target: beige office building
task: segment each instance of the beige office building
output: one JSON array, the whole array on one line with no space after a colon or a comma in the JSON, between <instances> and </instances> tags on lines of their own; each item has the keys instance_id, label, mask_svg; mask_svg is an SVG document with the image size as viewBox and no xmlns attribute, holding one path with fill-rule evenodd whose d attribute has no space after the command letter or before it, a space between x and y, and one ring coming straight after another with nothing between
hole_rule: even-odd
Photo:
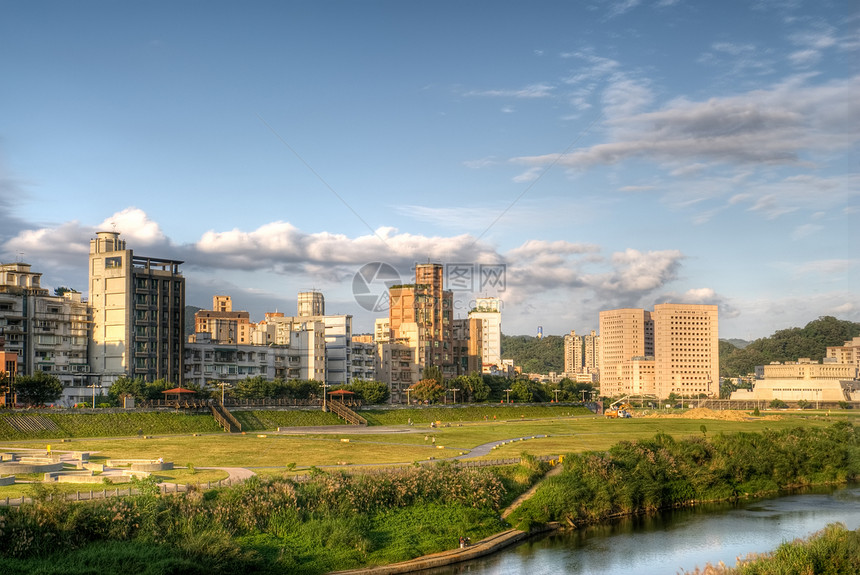
<instances>
[{"instance_id":1,"label":"beige office building","mask_svg":"<svg viewBox=\"0 0 860 575\"><path fill-rule=\"evenodd\" d=\"M599 342L601 395L611 397L626 395L653 395L659 398L666 398L672 393L687 397L696 397L702 394L712 397L718 395L719 381L718 307L714 305L680 304L667 303L656 305L653 312L640 309L619 309L600 312L600 338Z\"/></svg>"},{"instance_id":2,"label":"beige office building","mask_svg":"<svg viewBox=\"0 0 860 575\"><path fill-rule=\"evenodd\" d=\"M613 397L632 393L632 383L624 379L623 363L637 357L654 357L654 328L650 312L642 309L626 308L602 311L599 313L600 341L599 367L601 396Z\"/></svg>"},{"instance_id":3,"label":"beige office building","mask_svg":"<svg viewBox=\"0 0 860 575\"><path fill-rule=\"evenodd\" d=\"M854 365L856 374L852 377L857 378L860 371L860 337L855 337L851 340L845 341L843 346L832 346L826 348L826 357L838 363Z\"/></svg>"},{"instance_id":4,"label":"beige office building","mask_svg":"<svg viewBox=\"0 0 860 575\"><path fill-rule=\"evenodd\" d=\"M134 255L118 232L97 232L97 238L90 241L89 272L89 302L92 318L89 351L89 363L92 370L102 375L102 385L108 385L121 376L140 377L147 381L162 379L180 385L183 381L185 281L179 270L180 261Z\"/></svg>"},{"instance_id":5,"label":"beige office building","mask_svg":"<svg viewBox=\"0 0 860 575\"><path fill-rule=\"evenodd\" d=\"M702 394L713 397L719 396L719 362L718 309L717 305L681 304L668 303L656 305L651 315L653 322L656 396L665 399L671 392L683 397L696 397Z\"/></svg>"}]
</instances>

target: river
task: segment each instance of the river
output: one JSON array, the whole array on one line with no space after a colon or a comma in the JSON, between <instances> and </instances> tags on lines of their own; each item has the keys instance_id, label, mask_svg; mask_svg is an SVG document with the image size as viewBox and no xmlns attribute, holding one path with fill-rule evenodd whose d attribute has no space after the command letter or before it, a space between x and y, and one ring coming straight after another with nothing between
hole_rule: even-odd
<instances>
[{"instance_id":1,"label":"river","mask_svg":"<svg viewBox=\"0 0 860 575\"><path fill-rule=\"evenodd\" d=\"M676 574L721 561L733 567L738 557L774 550L783 542L810 535L831 523L840 522L850 529L860 528L860 486L829 490L819 490L776 498L723 504L704 505L693 509L674 510L646 517L627 518L608 524L573 531L557 532L537 537L493 555L481 559L424 572L435 575L463 573L490 575L525 574L529 575L560 574L605 575Z\"/></svg>"}]
</instances>

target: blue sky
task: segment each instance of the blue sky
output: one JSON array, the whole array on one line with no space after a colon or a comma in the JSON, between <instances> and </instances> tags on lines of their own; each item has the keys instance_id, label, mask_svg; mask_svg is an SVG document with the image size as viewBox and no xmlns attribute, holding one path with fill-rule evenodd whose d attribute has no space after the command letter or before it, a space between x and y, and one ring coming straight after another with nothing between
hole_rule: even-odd
<instances>
[{"instance_id":1,"label":"blue sky","mask_svg":"<svg viewBox=\"0 0 860 575\"><path fill-rule=\"evenodd\" d=\"M294 311L297 291L322 289L330 313L353 313L357 331L370 331L374 314L353 299L354 276L365 263L388 262L408 282L414 262L505 266L505 284L457 291L457 315L464 316L475 296L496 294L504 300L503 331L511 335L595 330L600 309L646 307L666 301L719 304L721 337L757 338L828 315L860 322L860 257L857 252L860 193L860 5L853 1L780 1L406 2L0 2L0 262L29 262L47 287L66 285L85 292L88 242L97 230L117 229L137 254L182 259L189 304L206 307L214 294L227 294L256 320L266 311Z\"/></svg>"}]
</instances>

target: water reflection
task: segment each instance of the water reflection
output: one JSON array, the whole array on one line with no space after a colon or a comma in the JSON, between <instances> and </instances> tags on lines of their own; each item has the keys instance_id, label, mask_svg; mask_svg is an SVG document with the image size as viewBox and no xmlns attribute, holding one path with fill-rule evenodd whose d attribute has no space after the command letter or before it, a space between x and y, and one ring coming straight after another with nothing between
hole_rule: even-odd
<instances>
[{"instance_id":1,"label":"water reflection","mask_svg":"<svg viewBox=\"0 0 860 575\"><path fill-rule=\"evenodd\" d=\"M840 522L850 529L860 528L860 487L853 486L836 490L823 490L758 501L708 505L690 509L675 510L652 516L629 518L572 532L554 533L530 540L493 556L466 563L424 572L435 575L462 573L489 575L527 574L534 575L563 573L589 575L671 574L722 561L733 566L739 557L772 550L785 541L807 536L833 522Z\"/></svg>"}]
</instances>

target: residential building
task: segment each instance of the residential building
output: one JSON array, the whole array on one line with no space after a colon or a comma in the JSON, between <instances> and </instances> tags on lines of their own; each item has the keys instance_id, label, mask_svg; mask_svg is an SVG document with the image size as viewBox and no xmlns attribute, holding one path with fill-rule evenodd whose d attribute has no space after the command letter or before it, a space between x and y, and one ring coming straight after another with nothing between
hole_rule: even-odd
<instances>
[{"instance_id":1,"label":"residential building","mask_svg":"<svg viewBox=\"0 0 860 575\"><path fill-rule=\"evenodd\" d=\"M182 261L135 255L119 237L120 233L101 231L90 243L89 268L89 303L92 320L88 355L91 369L101 375L101 384L108 386L119 377L140 377L147 381L163 379L181 386L183 380L185 280L179 270Z\"/></svg>"},{"instance_id":2,"label":"residential building","mask_svg":"<svg viewBox=\"0 0 860 575\"><path fill-rule=\"evenodd\" d=\"M475 308L469 312L468 318L481 320L481 334L480 351L482 367L482 373L491 373L494 367L498 369L502 366L501 347L501 300L495 296L486 298L476 298Z\"/></svg>"},{"instance_id":3,"label":"residential building","mask_svg":"<svg viewBox=\"0 0 860 575\"><path fill-rule=\"evenodd\" d=\"M18 372L17 357L17 352L5 351L5 338L0 335L0 391L3 391L0 395L0 406L7 407L15 404L14 391L14 382Z\"/></svg>"},{"instance_id":4,"label":"residential building","mask_svg":"<svg viewBox=\"0 0 860 575\"><path fill-rule=\"evenodd\" d=\"M218 343L246 345L251 343L250 338L251 325L248 311L232 311L232 300L230 296L216 295L213 299L212 310L200 310L195 313L195 334L202 333L209 333L213 341Z\"/></svg>"},{"instance_id":5,"label":"residential building","mask_svg":"<svg viewBox=\"0 0 860 575\"><path fill-rule=\"evenodd\" d=\"M325 316L325 306L324 297L322 293L318 291L311 291L307 292L299 292L297 300L297 317Z\"/></svg>"},{"instance_id":6,"label":"residential building","mask_svg":"<svg viewBox=\"0 0 860 575\"><path fill-rule=\"evenodd\" d=\"M389 341L391 337L390 320L387 318L376 318L374 325L374 336L373 338L375 343L385 343Z\"/></svg>"},{"instance_id":7,"label":"residential building","mask_svg":"<svg viewBox=\"0 0 860 575\"><path fill-rule=\"evenodd\" d=\"M320 380L332 385L350 384L355 379L366 379L373 374L372 365L368 367L364 354L353 367L352 356L354 346L352 339L352 315L285 316L280 313L266 313L265 320L256 325L252 334L252 343L259 345L288 345L293 332L301 331L300 326L317 321L323 325L325 344L324 351L321 357L325 364L324 373L316 373ZM318 292L308 292L321 296Z\"/></svg>"},{"instance_id":8,"label":"residential building","mask_svg":"<svg viewBox=\"0 0 860 575\"><path fill-rule=\"evenodd\" d=\"M186 382L208 387L220 383L234 384L247 378L260 376L269 379L325 380L325 325L318 321L305 321L279 325L288 329L278 332L279 344L260 345L238 344L226 344L213 341L209 333L199 333L185 346L185 374Z\"/></svg>"},{"instance_id":9,"label":"residential building","mask_svg":"<svg viewBox=\"0 0 860 575\"><path fill-rule=\"evenodd\" d=\"M600 345L601 339L593 329L590 334L583 337L583 347L584 351L583 362L584 373L591 374L599 374L599 367Z\"/></svg>"},{"instance_id":10,"label":"residential building","mask_svg":"<svg viewBox=\"0 0 860 575\"><path fill-rule=\"evenodd\" d=\"M417 327L416 356L418 364L425 368L431 366L439 367L448 378L457 374L454 363L451 325L453 305L453 293L443 287L443 264L430 263L415 265L415 284L392 286L389 290L389 317L392 340L402 340L407 332Z\"/></svg>"},{"instance_id":11,"label":"residential building","mask_svg":"<svg viewBox=\"0 0 860 575\"><path fill-rule=\"evenodd\" d=\"M452 321L452 347L455 366L457 375L467 375L475 373L483 373L483 340L484 332L482 319L471 317L467 319L456 319Z\"/></svg>"},{"instance_id":12,"label":"residential building","mask_svg":"<svg viewBox=\"0 0 860 575\"><path fill-rule=\"evenodd\" d=\"M41 273L33 272L29 263L0 264L0 335L5 337L5 354L16 356L16 375L32 375L39 370L56 377L64 387L64 396L60 403L68 404L80 396L90 382L90 371L87 359L87 341L88 309L79 292L66 291L60 295L52 295L40 285Z\"/></svg>"},{"instance_id":13,"label":"residential building","mask_svg":"<svg viewBox=\"0 0 860 575\"><path fill-rule=\"evenodd\" d=\"M411 399L407 391L412 385L420 381L423 369L417 362L415 357L416 348L407 343L397 342L377 343L375 379L388 385L389 391L389 402L393 404L402 404Z\"/></svg>"},{"instance_id":14,"label":"residential building","mask_svg":"<svg viewBox=\"0 0 860 575\"><path fill-rule=\"evenodd\" d=\"M564 353L564 370L565 374L572 375L582 373L583 367L583 341L581 336L577 335L575 331L571 330L569 334L565 335L563 339Z\"/></svg>"}]
</instances>

